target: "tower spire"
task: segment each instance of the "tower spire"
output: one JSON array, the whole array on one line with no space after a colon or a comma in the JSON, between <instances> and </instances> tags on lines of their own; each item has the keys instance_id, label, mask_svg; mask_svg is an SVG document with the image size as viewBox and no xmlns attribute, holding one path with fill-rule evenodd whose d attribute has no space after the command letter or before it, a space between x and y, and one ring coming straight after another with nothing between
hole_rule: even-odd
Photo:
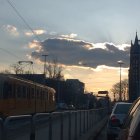
<instances>
[{"instance_id":1,"label":"tower spire","mask_svg":"<svg viewBox=\"0 0 140 140\"><path fill-rule=\"evenodd\" d=\"M133 44L132 39L131 41L131 47Z\"/></svg>"},{"instance_id":2,"label":"tower spire","mask_svg":"<svg viewBox=\"0 0 140 140\"><path fill-rule=\"evenodd\" d=\"M137 30L136 32L135 43L137 46L138 44L138 39Z\"/></svg>"}]
</instances>

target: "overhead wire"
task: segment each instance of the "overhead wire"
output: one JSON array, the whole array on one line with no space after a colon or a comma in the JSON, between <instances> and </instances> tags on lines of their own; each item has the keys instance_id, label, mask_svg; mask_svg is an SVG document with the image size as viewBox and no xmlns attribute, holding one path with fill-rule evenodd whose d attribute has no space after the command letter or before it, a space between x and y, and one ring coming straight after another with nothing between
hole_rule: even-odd
<instances>
[{"instance_id":1,"label":"overhead wire","mask_svg":"<svg viewBox=\"0 0 140 140\"><path fill-rule=\"evenodd\" d=\"M6 0L11 7L12 7L15 12L21 19L24 23L30 30L37 39L37 40L41 42L41 40L36 34L32 28L28 23L23 17L20 13L15 6L10 0Z\"/></svg>"},{"instance_id":2,"label":"overhead wire","mask_svg":"<svg viewBox=\"0 0 140 140\"><path fill-rule=\"evenodd\" d=\"M12 8L18 16L23 22L32 33L37 40L37 41L41 42L41 40L34 31L33 29L28 23L25 19L20 13L15 6L14 3L9 0L6 0L7 2ZM12 54L13 53L11 53L8 51L7 51L4 49L2 50L4 50L7 52L8 52L10 53L8 54ZM16 54L15 56L14 54L12 55L17 57ZM18 57L18 58L19 58L20 57ZM32 67L32 69L33 69L33 68ZM34 72L33 71L33 73L34 73Z\"/></svg>"},{"instance_id":3,"label":"overhead wire","mask_svg":"<svg viewBox=\"0 0 140 140\"><path fill-rule=\"evenodd\" d=\"M15 57L16 58L20 58L20 57L11 52L10 51L3 48L0 48L1 50Z\"/></svg>"}]
</instances>

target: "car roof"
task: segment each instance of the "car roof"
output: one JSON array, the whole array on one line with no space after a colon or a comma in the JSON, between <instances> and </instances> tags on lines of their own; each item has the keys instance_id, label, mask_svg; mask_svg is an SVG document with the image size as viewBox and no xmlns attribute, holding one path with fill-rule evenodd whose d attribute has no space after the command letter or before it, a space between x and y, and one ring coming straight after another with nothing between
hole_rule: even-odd
<instances>
[{"instance_id":1,"label":"car roof","mask_svg":"<svg viewBox=\"0 0 140 140\"><path fill-rule=\"evenodd\" d=\"M131 104L133 103L123 102L117 102L114 104Z\"/></svg>"}]
</instances>

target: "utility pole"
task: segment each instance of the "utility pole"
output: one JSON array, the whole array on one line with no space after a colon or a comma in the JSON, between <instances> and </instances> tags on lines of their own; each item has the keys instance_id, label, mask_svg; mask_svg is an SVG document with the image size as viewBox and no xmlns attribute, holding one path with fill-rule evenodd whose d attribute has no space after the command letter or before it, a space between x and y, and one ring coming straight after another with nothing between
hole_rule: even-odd
<instances>
[{"instance_id":1,"label":"utility pole","mask_svg":"<svg viewBox=\"0 0 140 140\"><path fill-rule=\"evenodd\" d=\"M47 61L46 57L49 55L45 54L41 56L45 57L44 58L44 74L46 77L46 59Z\"/></svg>"},{"instance_id":2,"label":"utility pole","mask_svg":"<svg viewBox=\"0 0 140 140\"><path fill-rule=\"evenodd\" d=\"M121 67L123 63L124 65L123 61L119 60L121 61L118 61L118 63L120 66L120 88L119 97L119 101L122 101L122 92L121 79Z\"/></svg>"}]
</instances>

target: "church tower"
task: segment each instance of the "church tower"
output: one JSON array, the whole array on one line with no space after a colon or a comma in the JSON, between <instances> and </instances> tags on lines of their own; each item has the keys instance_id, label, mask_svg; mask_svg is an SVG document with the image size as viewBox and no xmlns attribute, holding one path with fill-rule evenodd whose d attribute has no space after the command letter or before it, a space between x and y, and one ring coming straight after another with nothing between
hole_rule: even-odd
<instances>
[{"instance_id":1,"label":"church tower","mask_svg":"<svg viewBox=\"0 0 140 140\"><path fill-rule=\"evenodd\" d=\"M136 31L136 35L134 43L133 44L131 40L130 56L130 62L129 77L129 101L132 102L140 96L140 40L138 40L137 32Z\"/></svg>"}]
</instances>

